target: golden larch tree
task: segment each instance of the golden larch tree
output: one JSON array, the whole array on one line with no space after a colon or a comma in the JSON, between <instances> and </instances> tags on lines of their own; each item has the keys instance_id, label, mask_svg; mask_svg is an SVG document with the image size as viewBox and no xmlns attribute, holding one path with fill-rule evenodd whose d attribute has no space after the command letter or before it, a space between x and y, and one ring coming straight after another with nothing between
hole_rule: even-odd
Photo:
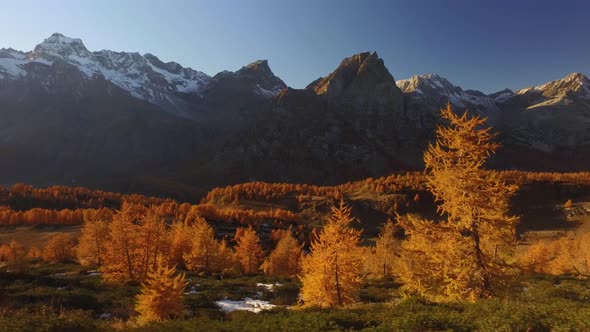
<instances>
[{"instance_id":1,"label":"golden larch tree","mask_svg":"<svg viewBox=\"0 0 590 332\"><path fill-rule=\"evenodd\" d=\"M98 210L84 210L84 221L79 242L75 249L77 260L82 266L98 265L102 265L102 258L105 254L107 242L109 241L109 223L112 219L112 212L107 209L102 209Z\"/></svg>"},{"instance_id":2,"label":"golden larch tree","mask_svg":"<svg viewBox=\"0 0 590 332\"><path fill-rule=\"evenodd\" d=\"M0 259L1 261L10 262L15 262L23 258L25 254L25 251L23 246L14 239L7 244L1 246Z\"/></svg>"},{"instance_id":3,"label":"golden larch tree","mask_svg":"<svg viewBox=\"0 0 590 332\"><path fill-rule=\"evenodd\" d=\"M480 286L479 279L474 277L470 274L475 263L473 257L469 251L469 239L457 234L456 229L446 223L436 223L413 216L406 216L399 221L408 239L402 242L399 261L394 272L400 281L404 284L403 289L413 294L418 294L434 301L447 302L473 298Z\"/></svg>"},{"instance_id":4,"label":"golden larch tree","mask_svg":"<svg viewBox=\"0 0 590 332\"><path fill-rule=\"evenodd\" d=\"M569 241L569 245L564 245L565 251L562 251L562 259L563 265L569 266L570 273L585 277L590 277L590 233L587 232L576 237L573 241Z\"/></svg>"},{"instance_id":5,"label":"golden larch tree","mask_svg":"<svg viewBox=\"0 0 590 332\"><path fill-rule=\"evenodd\" d=\"M144 276L147 276L147 273L150 267L155 267L156 264L159 257L169 259L169 251L168 238L166 230L165 218L159 213L157 207L150 207L144 215L139 220L138 248L139 248L142 261L140 265L139 273Z\"/></svg>"},{"instance_id":6,"label":"golden larch tree","mask_svg":"<svg viewBox=\"0 0 590 332\"><path fill-rule=\"evenodd\" d=\"M145 212L133 204L128 203L124 203L119 211L113 216L113 220L109 225L109 238L103 260L103 264L100 269L106 279L112 281L123 281L127 280L140 281L144 278L141 269L143 265L143 260L142 249L140 245L141 226L139 224L139 216Z\"/></svg>"},{"instance_id":7,"label":"golden larch tree","mask_svg":"<svg viewBox=\"0 0 590 332\"><path fill-rule=\"evenodd\" d=\"M388 220L381 230L380 234L376 241L375 246L370 257L369 268L369 273L374 277L382 280L393 276L393 274L398 256L396 249L396 241L395 237L396 227L392 220Z\"/></svg>"},{"instance_id":8,"label":"golden larch tree","mask_svg":"<svg viewBox=\"0 0 590 332\"><path fill-rule=\"evenodd\" d=\"M518 188L513 185L506 185L498 172L483 169L484 163L500 146L494 142L495 134L485 125L486 119L479 116L469 116L467 112L460 116L453 113L450 104L440 112L447 125L437 127L436 142L430 145L424 155L427 187L433 194L438 205L438 210L444 220L437 223L424 221L416 217L403 218L400 222L409 238L402 246L402 263L406 267L400 269L400 278L408 291L417 293L438 301L453 300L474 300L493 295L493 281L498 279L508 271L506 260L515 247L515 228L518 218L508 215L510 199ZM420 268L410 268L420 264L434 269L430 271L433 276L427 276L420 272ZM427 244L437 239L448 243Z\"/></svg>"},{"instance_id":9,"label":"golden larch tree","mask_svg":"<svg viewBox=\"0 0 590 332\"><path fill-rule=\"evenodd\" d=\"M260 240L255 230L250 226L246 229L242 228L242 232L238 227L238 232L242 234L237 239L237 243L235 247L236 256L242 267L244 273L249 274L256 273L264 260L265 254L260 244Z\"/></svg>"},{"instance_id":10,"label":"golden larch tree","mask_svg":"<svg viewBox=\"0 0 590 332\"><path fill-rule=\"evenodd\" d=\"M60 233L50 238L46 244L43 251L42 258L44 261L52 263L62 263L70 261L74 259L74 253L73 249L75 245L74 241L70 235L65 233Z\"/></svg>"},{"instance_id":11,"label":"golden larch tree","mask_svg":"<svg viewBox=\"0 0 590 332\"><path fill-rule=\"evenodd\" d=\"M181 314L184 308L183 302L184 290L187 284L184 274L177 274L175 267L171 267L166 264L164 260L158 259L154 267L150 267L146 280L142 287L140 294L138 294L135 309L139 314L138 321L141 324L166 320L172 318Z\"/></svg>"},{"instance_id":12,"label":"golden larch tree","mask_svg":"<svg viewBox=\"0 0 590 332\"><path fill-rule=\"evenodd\" d=\"M300 273L301 266L300 262L302 257L302 247L292 235L291 226L289 229L281 232L276 232L278 238L276 246L269 256L265 261L262 266L264 273L271 276L283 277L287 277L291 278L296 276Z\"/></svg>"},{"instance_id":13,"label":"golden larch tree","mask_svg":"<svg viewBox=\"0 0 590 332\"><path fill-rule=\"evenodd\" d=\"M553 275L571 274L586 277L590 277L590 233L585 233L572 237L563 237L552 240L544 240L538 241L530 245L525 252L521 254L518 261L521 267L529 272L552 274Z\"/></svg>"},{"instance_id":14,"label":"golden larch tree","mask_svg":"<svg viewBox=\"0 0 590 332\"><path fill-rule=\"evenodd\" d=\"M186 267L183 256L191 252L192 244L192 235L191 228L186 224L182 222L175 222L171 227L168 235L169 239L170 249L169 257L171 264L175 264L177 266Z\"/></svg>"},{"instance_id":15,"label":"golden larch tree","mask_svg":"<svg viewBox=\"0 0 590 332\"><path fill-rule=\"evenodd\" d=\"M37 259L42 258L42 251L39 247L35 246L32 246L27 253L26 258L31 259Z\"/></svg>"},{"instance_id":16,"label":"golden larch tree","mask_svg":"<svg viewBox=\"0 0 590 332\"><path fill-rule=\"evenodd\" d=\"M302 282L301 297L305 306L332 307L354 303L358 301L361 283L362 282L363 258L359 245L361 232L350 227L353 220L351 213L351 208L341 201L338 207L332 206L332 213L323 229L318 233L314 232L315 239L311 243L311 253L303 258L300 278Z\"/></svg>"},{"instance_id":17,"label":"golden larch tree","mask_svg":"<svg viewBox=\"0 0 590 332\"><path fill-rule=\"evenodd\" d=\"M236 253L230 248L225 240L221 240L219 245L218 250L217 256L215 262L214 271L221 272L228 270L234 270L238 271L242 265L237 261Z\"/></svg>"},{"instance_id":18,"label":"golden larch tree","mask_svg":"<svg viewBox=\"0 0 590 332\"><path fill-rule=\"evenodd\" d=\"M26 251L22 245L13 239L9 243L8 245L2 245L0 248L0 261L4 261L8 263L7 266L10 270L12 270L19 272L23 272L26 268L25 255Z\"/></svg>"},{"instance_id":19,"label":"golden larch tree","mask_svg":"<svg viewBox=\"0 0 590 332\"><path fill-rule=\"evenodd\" d=\"M518 263L526 272L533 273L562 274L564 265L562 262L563 261L564 251L567 251L569 246L566 246L568 238L561 238L557 240L539 240L531 244L518 258Z\"/></svg>"},{"instance_id":20,"label":"golden larch tree","mask_svg":"<svg viewBox=\"0 0 590 332\"><path fill-rule=\"evenodd\" d=\"M203 272L207 273L216 272L218 266L217 261L220 250L220 242L215 239L215 230L202 218L197 218L189 228L189 233L191 238L190 247L191 247L190 251L183 256L186 265L189 270Z\"/></svg>"}]
</instances>

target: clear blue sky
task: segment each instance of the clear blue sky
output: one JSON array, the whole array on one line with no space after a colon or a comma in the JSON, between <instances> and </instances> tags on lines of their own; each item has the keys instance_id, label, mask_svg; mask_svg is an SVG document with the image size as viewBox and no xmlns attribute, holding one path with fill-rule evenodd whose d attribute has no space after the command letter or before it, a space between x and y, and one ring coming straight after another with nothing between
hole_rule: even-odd
<instances>
[{"instance_id":1,"label":"clear blue sky","mask_svg":"<svg viewBox=\"0 0 590 332\"><path fill-rule=\"evenodd\" d=\"M0 46L27 51L54 32L60 32L68 36L81 38L91 51L105 49L154 53L165 61L174 61L212 75L223 70L235 70L257 59L268 59L273 72L292 87L303 87L315 79L332 71L343 58L362 51L377 51L395 78L400 80L414 74L437 73L464 88L478 89L489 93L505 88L520 88L560 78L571 72L590 73L590 1L444 0L420 1L323 0L295 1L266 0L154 1L142 0L11 1L1 0L2 16L0 23Z\"/></svg>"}]
</instances>

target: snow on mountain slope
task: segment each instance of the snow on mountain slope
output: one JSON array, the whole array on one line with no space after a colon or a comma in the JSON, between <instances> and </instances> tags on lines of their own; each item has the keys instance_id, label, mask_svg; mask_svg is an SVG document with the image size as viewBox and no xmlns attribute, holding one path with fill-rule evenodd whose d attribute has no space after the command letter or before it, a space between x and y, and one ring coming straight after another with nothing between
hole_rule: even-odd
<instances>
[{"instance_id":1,"label":"snow on mountain slope","mask_svg":"<svg viewBox=\"0 0 590 332\"><path fill-rule=\"evenodd\" d=\"M559 151L587 149L590 145L590 133L588 129L590 125L590 81L584 74L574 73L560 79L548 82L544 84L519 90L512 96L500 102L500 106L504 111L505 118L502 129L511 140L521 146L529 146L536 150L551 153Z\"/></svg>"},{"instance_id":2,"label":"snow on mountain slope","mask_svg":"<svg viewBox=\"0 0 590 332\"><path fill-rule=\"evenodd\" d=\"M3 48L0 51L0 78L13 79L18 79L23 77L27 74L23 67L26 63L33 62L43 63L44 64L49 65L53 62L43 59L38 59L32 60L27 58L27 54L15 50L10 48L7 49Z\"/></svg>"},{"instance_id":3,"label":"snow on mountain slope","mask_svg":"<svg viewBox=\"0 0 590 332\"><path fill-rule=\"evenodd\" d=\"M515 94L512 90L508 89L504 89L504 90L488 95L488 97L493 98L496 102L501 103L514 96Z\"/></svg>"},{"instance_id":4,"label":"snow on mountain slope","mask_svg":"<svg viewBox=\"0 0 590 332\"><path fill-rule=\"evenodd\" d=\"M197 93L210 81L211 77L201 72L189 68L185 68L175 63L164 63L151 54L141 55L139 53L117 52L106 50L91 52L86 48L80 39L71 38L55 33L35 47L33 51L25 53L9 49L0 49L0 74L3 79L21 79L26 76L25 63L36 62L49 65L58 60L64 61L76 67L89 79L101 77L128 91L134 96L164 107L177 106L183 102L175 97L175 93Z\"/></svg>"},{"instance_id":5,"label":"snow on mountain slope","mask_svg":"<svg viewBox=\"0 0 590 332\"><path fill-rule=\"evenodd\" d=\"M465 90L450 83L447 79L435 74L428 74L426 75L415 75L408 79L396 81L396 85L400 88L407 97L413 99L417 102L427 100L432 101L441 107L449 101L454 107L462 109L468 109L485 114L498 110L494 99L478 91L472 90Z\"/></svg>"},{"instance_id":6,"label":"snow on mountain slope","mask_svg":"<svg viewBox=\"0 0 590 332\"><path fill-rule=\"evenodd\" d=\"M545 97L542 99L556 99L552 102L558 102L558 100L576 98L584 100L590 100L590 80L584 75L580 73L573 73L563 78L549 82L542 85L527 88L519 90L515 93L518 95L537 95L540 97Z\"/></svg>"}]
</instances>

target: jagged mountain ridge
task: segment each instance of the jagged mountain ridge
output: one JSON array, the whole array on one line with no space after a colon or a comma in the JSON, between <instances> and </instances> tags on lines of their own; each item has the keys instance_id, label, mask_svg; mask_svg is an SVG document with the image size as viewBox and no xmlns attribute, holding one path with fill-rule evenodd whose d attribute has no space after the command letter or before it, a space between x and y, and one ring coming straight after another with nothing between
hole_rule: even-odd
<instances>
[{"instance_id":1,"label":"jagged mountain ridge","mask_svg":"<svg viewBox=\"0 0 590 332\"><path fill-rule=\"evenodd\" d=\"M439 122L438 109L450 101L458 112L467 109L487 116L500 131L505 153L498 158L497 167L536 169L571 169L572 160L580 161L573 169L590 165L580 156L564 157L562 151L585 151L588 147L587 122L590 117L587 107L588 79L579 73L535 88L514 92L507 90L489 95L473 90L464 90L438 75L423 75L396 81L376 52L365 52L344 59L332 73L311 83L304 89L292 89L272 73L267 61L257 61L234 72L224 71L212 77L174 62L162 63L155 55L107 51L89 52L80 40L54 34L30 52L0 49L0 151L11 159L0 168L0 184L21 181L41 185L73 181L89 186L157 193L182 186L204 190L208 187L253 180L334 183L421 167L422 154ZM45 165L43 171L18 165L24 164ZM567 130L575 122L577 130Z\"/></svg>"},{"instance_id":2,"label":"jagged mountain ridge","mask_svg":"<svg viewBox=\"0 0 590 332\"><path fill-rule=\"evenodd\" d=\"M464 90L435 74L415 76L409 79L396 82L404 92L405 112L422 132L425 140L431 140L433 131L439 121L437 109L449 102L459 111L467 110L487 116L489 121L500 133L500 138L504 147L495 159L495 167L539 170L579 170L590 167L590 159L580 152L590 151L590 136L587 129L590 125L589 80L584 74L573 73L563 78L552 81L539 86L522 89L515 92L507 89L488 95L472 90Z\"/></svg>"},{"instance_id":3,"label":"jagged mountain ridge","mask_svg":"<svg viewBox=\"0 0 590 332\"><path fill-rule=\"evenodd\" d=\"M542 85L524 89L517 91L517 94L523 94L532 90L537 91L541 91L546 97L554 97L566 95L570 92L580 93L582 98L589 99L590 97L590 80L584 75L580 73L573 73L563 78L549 82Z\"/></svg>"},{"instance_id":4,"label":"jagged mountain ridge","mask_svg":"<svg viewBox=\"0 0 590 332\"><path fill-rule=\"evenodd\" d=\"M388 170L406 168L401 154L397 154L400 136L393 131L402 107L402 93L395 85L394 79L376 53L365 52L347 58L327 77L318 79L303 89L287 88L277 95L270 108L263 112L258 113L255 125L242 131L236 140L235 169L242 169L254 179L270 181L278 178L287 181L309 181L319 183L335 183L368 175L385 174Z\"/></svg>"},{"instance_id":5,"label":"jagged mountain ridge","mask_svg":"<svg viewBox=\"0 0 590 332\"><path fill-rule=\"evenodd\" d=\"M117 52L106 50L91 53L84 45L82 40L68 37L55 33L35 47L33 51L25 53L8 49L0 49L0 74L13 79L23 78L27 73L23 65L32 62L50 66L56 61L63 61L74 66L83 73L85 77L89 79L100 76L127 91L134 97L149 101L168 110L183 108L183 102L173 94L178 93L195 93L208 83L210 77L203 73L172 62L165 64L152 54L140 55L139 53Z\"/></svg>"},{"instance_id":6,"label":"jagged mountain ridge","mask_svg":"<svg viewBox=\"0 0 590 332\"><path fill-rule=\"evenodd\" d=\"M10 49L0 49L0 78L17 80L27 76L26 64L31 63L50 66L57 61L63 61L75 67L82 72L87 79L102 77L128 92L134 97L148 101L172 113L187 117L196 117L189 111L193 106L187 100L187 94L198 94L205 89L213 82L213 78L202 72L190 68L186 68L175 62L165 63L155 56L148 53L144 55L130 52L118 52L107 50L92 52L88 50L80 39L66 37L59 33L55 33L27 53ZM268 98L275 95L286 86L282 81L274 76L266 64L266 70L262 64L266 61L257 61L243 68L235 74L246 72L248 67L255 72L260 72L267 84L256 88L259 93ZM268 85L269 76L276 79ZM233 74L230 72L225 72L217 75Z\"/></svg>"},{"instance_id":7,"label":"jagged mountain ridge","mask_svg":"<svg viewBox=\"0 0 590 332\"><path fill-rule=\"evenodd\" d=\"M228 131L222 124L229 121L238 123L246 117L238 114L255 112L261 105L269 104L275 93L286 85L271 72L266 61L258 61L235 72L227 72L211 77L173 62L163 63L154 55L107 51L89 52L81 40L54 34L29 53L4 48L0 52L0 150L7 159L0 166L0 183L26 182L40 185L59 184L79 184L125 191L150 190L161 185L143 183L161 182L174 171L177 165L189 162L202 154L210 157L237 128Z\"/></svg>"},{"instance_id":8,"label":"jagged mountain ridge","mask_svg":"<svg viewBox=\"0 0 590 332\"><path fill-rule=\"evenodd\" d=\"M436 127L441 123L440 108L450 103L456 112L468 111L487 117L490 124L495 125L497 117L500 112L498 105L494 98L476 90L464 90L460 87L453 84L446 79L436 74L428 74L424 75L415 75L408 79L396 81L397 86L403 91L404 107L404 126L409 129L407 144L415 148L406 150L406 160L414 167L420 168L422 164L422 154L428 143L433 140Z\"/></svg>"},{"instance_id":9,"label":"jagged mountain ridge","mask_svg":"<svg viewBox=\"0 0 590 332\"><path fill-rule=\"evenodd\" d=\"M519 90L513 95L501 101L500 105L503 111L502 118L499 129L506 133L505 137L506 145L522 148L524 147L536 152L554 156L545 163L551 165L559 162L571 165L581 164L587 167L589 158L585 157L590 150L590 90L590 81L584 74L574 73L563 78L538 86ZM559 169L557 164L553 169Z\"/></svg>"},{"instance_id":10,"label":"jagged mountain ridge","mask_svg":"<svg viewBox=\"0 0 590 332\"><path fill-rule=\"evenodd\" d=\"M494 98L490 97L479 91L473 90L464 90L460 87L453 85L446 79L434 74L428 74L426 75L419 75L413 76L409 79L396 81L396 83L408 98L415 103L434 103L438 108L442 104L449 102L454 105L455 108L466 109L488 115L491 115L498 110Z\"/></svg>"},{"instance_id":11,"label":"jagged mountain ridge","mask_svg":"<svg viewBox=\"0 0 590 332\"><path fill-rule=\"evenodd\" d=\"M590 100L590 80L584 75L580 73L572 73L561 79L548 82L538 86L521 89L515 92L509 89L505 89L488 95L476 90L464 90L460 87L452 84L446 79L435 74L415 75L408 79L395 81L396 83L408 98L420 99L426 101L438 100L437 104L449 102L456 108L465 109L490 115L495 111L499 110L499 105L514 97L526 97L529 104L538 102L527 107L529 109L535 108L539 104L555 104L568 99L585 100Z\"/></svg>"}]
</instances>

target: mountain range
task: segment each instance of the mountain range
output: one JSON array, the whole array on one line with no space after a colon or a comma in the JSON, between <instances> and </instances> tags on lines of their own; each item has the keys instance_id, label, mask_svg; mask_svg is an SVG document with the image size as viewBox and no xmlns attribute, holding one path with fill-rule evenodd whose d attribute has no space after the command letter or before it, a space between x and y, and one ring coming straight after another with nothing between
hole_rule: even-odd
<instances>
[{"instance_id":1,"label":"mountain range","mask_svg":"<svg viewBox=\"0 0 590 332\"><path fill-rule=\"evenodd\" d=\"M511 169L566 171L588 169L590 162L590 80L579 72L539 86L513 91L507 89L490 95L474 90L464 90L438 75L421 75L396 81L376 52L359 53L343 60L331 74L316 80L303 89L292 89L273 73L266 60L255 61L234 72L225 71L212 76L174 62L164 63L154 55L103 50L90 52L80 40L55 33L29 52L0 48L0 152L3 157L0 167L0 183L28 182L39 186L53 184L81 185L123 191L194 196L213 186L256 180L329 184L422 167L421 156L439 122L439 109L450 102L458 113L467 110L487 117L498 132L503 148L491 161L491 167Z\"/></svg>"}]
</instances>

